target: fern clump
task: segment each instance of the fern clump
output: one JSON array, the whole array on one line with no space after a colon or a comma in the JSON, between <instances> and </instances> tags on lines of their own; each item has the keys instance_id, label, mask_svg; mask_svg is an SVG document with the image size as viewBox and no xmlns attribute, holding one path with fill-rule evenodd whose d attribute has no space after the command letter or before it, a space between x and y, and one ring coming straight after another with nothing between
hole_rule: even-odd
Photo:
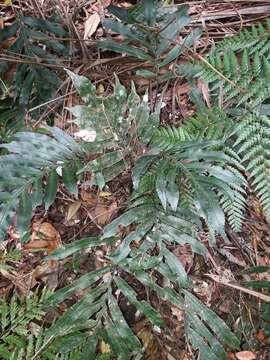
<instances>
[{"instance_id":1,"label":"fern clump","mask_svg":"<svg viewBox=\"0 0 270 360\"><path fill-rule=\"evenodd\" d=\"M188 15L188 5L166 7L161 2L144 0L130 10L124 9L110 5L108 8L112 14L116 16L117 20L106 19L104 22L105 27L122 36L124 40L122 44L111 39L101 40L98 45L101 49L105 49L120 53L125 53L132 57L149 62L152 66L153 70L142 69L137 71L138 75L148 78L155 78L159 81L174 76L171 71L166 71L162 74L160 70L173 62L185 52L186 48L193 45L200 36L201 32L199 28L192 30L184 39L180 41L179 33L190 23L191 19Z\"/></svg>"},{"instance_id":2,"label":"fern clump","mask_svg":"<svg viewBox=\"0 0 270 360\"><path fill-rule=\"evenodd\" d=\"M45 20L27 16L20 16L12 25L4 29L0 30L0 42L9 41L10 45L5 52L4 56L5 60L0 63L0 76L4 74L9 68L12 62L14 56L18 59L18 55L22 56L21 62L17 65L12 84L12 90L14 94L14 98L23 109L27 109L30 103L32 108L44 102L50 98L60 85L61 82L54 69L54 67L60 64L60 56L68 54L67 48L63 42L56 39L56 37L62 38L66 36L66 32L60 23L51 19ZM39 63L31 60L33 57L39 59ZM10 41L12 37L16 37L16 41Z\"/></svg>"},{"instance_id":3,"label":"fern clump","mask_svg":"<svg viewBox=\"0 0 270 360\"><path fill-rule=\"evenodd\" d=\"M170 127L162 127L158 129L154 136L155 140L159 142L163 147L168 148L175 146L175 144L187 141L192 141L206 139L219 142L213 144L210 148L223 151L226 158L226 167L234 174L235 179L228 180L229 188L227 192L223 192L219 190L220 197L219 202L227 216L227 219L233 230L240 231L245 217L246 203L246 198L247 182L244 175L245 170L242 164L239 155L232 148L233 140L232 135L235 130L235 125L233 119L224 112L216 108L208 111L207 110L196 113L195 117L189 118L180 128ZM190 196L190 188L187 196Z\"/></svg>"},{"instance_id":4,"label":"fern clump","mask_svg":"<svg viewBox=\"0 0 270 360\"><path fill-rule=\"evenodd\" d=\"M268 175L269 171L268 156L268 149L269 145L268 136L269 131L268 106L270 95L269 81L270 75L270 65L267 50L269 46L269 20L266 29L261 25L253 27L250 31L246 30L238 35L220 42L214 50L205 56L205 60L198 63L197 76L208 84L211 103L216 106L223 107L227 113L231 114L236 124L232 127L231 134L227 142L228 146L224 152L231 155L234 163L233 168L247 178L252 189L257 195L265 212L266 216L269 220L269 205L270 201ZM238 195L234 203L226 199L222 200L222 205L227 213L230 223L235 230L240 229L243 219L245 188L233 185ZM216 112L212 111L214 116Z\"/></svg>"},{"instance_id":5,"label":"fern clump","mask_svg":"<svg viewBox=\"0 0 270 360\"><path fill-rule=\"evenodd\" d=\"M70 74L76 87L85 103L72 109L76 123L85 130L96 133L95 140L89 144L88 149L100 149L101 155L87 164L80 172L91 171L100 189L114 177L119 175L114 169L117 162L123 162L123 169L132 169L133 190L126 210L119 216L104 228L99 238L90 238L78 241L57 250L49 258L55 260L59 260L88 248L94 249L102 244L111 244L111 250L107 257L108 261L104 266L84 275L69 285L57 291L51 298L50 304L54 306L66 300L78 290L86 290L86 295L68 309L47 331L47 337L66 336L74 331L85 329L93 343L103 341L109 345L113 356L117 356L121 359L128 359L132 352L138 353L142 351L141 344L127 322L118 300L119 293L154 325L161 329L166 325L159 313L147 300L139 301L137 292L134 282L153 291L161 298L173 304L186 313L186 325L189 330L188 336L195 348L199 348L203 359L206 359L203 348L213 354L212 359L225 359L226 355L221 338L232 347L238 347L238 341L225 324L210 310L193 297L188 290L191 284L183 265L173 252L173 248L178 244L189 245L194 253L205 256L208 251L198 239L198 232L207 224L211 235L211 244L215 243L215 236L218 232L224 236L225 217L219 202L219 192L230 197L234 195L226 182L238 183L238 177L227 168L227 156L220 150L222 143L216 140L195 139L190 141L179 139L168 145L158 139L159 105L154 113L150 113L145 96L142 103L133 86L129 95L117 79L114 94L106 98L98 97L93 86L86 78ZM215 337L215 325L218 321L220 325L221 337ZM195 341L196 333L201 334L201 346ZM106 171L111 168L113 177L106 177ZM191 317L189 300L193 305L192 310L196 316ZM131 231L125 232L131 226ZM204 325L206 321L209 329Z\"/></svg>"},{"instance_id":6,"label":"fern clump","mask_svg":"<svg viewBox=\"0 0 270 360\"><path fill-rule=\"evenodd\" d=\"M45 290L41 296L35 294L29 298L26 298L25 301L20 302L16 296L12 297L10 303L5 299L1 299L0 305L1 323L0 321L1 327L0 354L1 358L9 360L21 359L26 358L30 358L31 349L34 336L31 332L31 327L34 331L35 327L39 328L38 323L43 319L45 312L43 307L49 295Z\"/></svg>"}]
</instances>

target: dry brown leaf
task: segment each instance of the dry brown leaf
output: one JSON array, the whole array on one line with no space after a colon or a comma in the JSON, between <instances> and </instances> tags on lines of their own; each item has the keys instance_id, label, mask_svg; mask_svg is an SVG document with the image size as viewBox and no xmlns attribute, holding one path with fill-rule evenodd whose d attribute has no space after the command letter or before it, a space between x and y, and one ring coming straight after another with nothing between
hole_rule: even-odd
<instances>
[{"instance_id":1,"label":"dry brown leaf","mask_svg":"<svg viewBox=\"0 0 270 360\"><path fill-rule=\"evenodd\" d=\"M86 191L87 190L82 189L80 193L80 195L83 201L85 201L87 204L91 206L95 206L97 203L97 197L94 193Z\"/></svg>"},{"instance_id":2,"label":"dry brown leaf","mask_svg":"<svg viewBox=\"0 0 270 360\"><path fill-rule=\"evenodd\" d=\"M100 22L100 17L98 13L96 12L90 16L86 21L84 25L85 30L84 33L84 40L90 39L93 34L94 34L97 29L98 26Z\"/></svg>"},{"instance_id":3,"label":"dry brown leaf","mask_svg":"<svg viewBox=\"0 0 270 360\"><path fill-rule=\"evenodd\" d=\"M261 329L257 332L256 336L257 338L260 342L264 342L265 340L265 335L263 330Z\"/></svg>"},{"instance_id":4,"label":"dry brown leaf","mask_svg":"<svg viewBox=\"0 0 270 360\"><path fill-rule=\"evenodd\" d=\"M77 213L81 206L82 202L79 200L78 200L74 202L69 206L67 213L66 220L66 222L68 222L72 219L74 218L74 217Z\"/></svg>"},{"instance_id":5,"label":"dry brown leaf","mask_svg":"<svg viewBox=\"0 0 270 360\"><path fill-rule=\"evenodd\" d=\"M57 262L52 262L50 261L46 264L38 265L34 270L32 276L32 282L31 287L33 287L42 280L47 286L50 289L54 289L58 286L59 272L59 267L57 266Z\"/></svg>"},{"instance_id":6,"label":"dry brown leaf","mask_svg":"<svg viewBox=\"0 0 270 360\"><path fill-rule=\"evenodd\" d=\"M198 89L201 91L203 98L205 101L209 109L210 108L211 108L209 92L208 85L206 82L199 80L198 83Z\"/></svg>"},{"instance_id":7,"label":"dry brown leaf","mask_svg":"<svg viewBox=\"0 0 270 360\"><path fill-rule=\"evenodd\" d=\"M5 278L9 280L20 292L23 296L28 295L30 288L30 286L29 277L25 276L25 274L20 275L19 273L14 270L10 270L2 269L0 267L0 274Z\"/></svg>"},{"instance_id":8,"label":"dry brown leaf","mask_svg":"<svg viewBox=\"0 0 270 360\"><path fill-rule=\"evenodd\" d=\"M59 232L49 223L45 222L41 224L39 223L34 223L32 227L33 233L32 233L30 242L24 245L24 249L30 250L41 250L45 249L50 253L60 246L61 244L61 238Z\"/></svg>"},{"instance_id":9,"label":"dry brown leaf","mask_svg":"<svg viewBox=\"0 0 270 360\"><path fill-rule=\"evenodd\" d=\"M256 354L255 356L254 352L248 351L243 351L239 352L235 354L237 359L238 360L256 360Z\"/></svg>"},{"instance_id":10,"label":"dry brown leaf","mask_svg":"<svg viewBox=\"0 0 270 360\"><path fill-rule=\"evenodd\" d=\"M183 322L184 318L184 312L178 308L174 306L171 306L171 310L172 314L176 317L179 322Z\"/></svg>"},{"instance_id":11,"label":"dry brown leaf","mask_svg":"<svg viewBox=\"0 0 270 360\"><path fill-rule=\"evenodd\" d=\"M108 206L100 204L96 206L94 212L94 216L98 225L104 225L110 222L111 219L115 210L117 209L117 202L114 202Z\"/></svg>"}]
</instances>

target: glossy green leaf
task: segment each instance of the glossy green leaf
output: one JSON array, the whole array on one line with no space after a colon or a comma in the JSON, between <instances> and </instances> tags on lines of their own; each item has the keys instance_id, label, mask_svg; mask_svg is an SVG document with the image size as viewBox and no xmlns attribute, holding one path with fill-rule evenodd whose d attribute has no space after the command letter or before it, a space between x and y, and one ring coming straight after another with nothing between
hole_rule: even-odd
<instances>
[{"instance_id":1,"label":"glossy green leaf","mask_svg":"<svg viewBox=\"0 0 270 360\"><path fill-rule=\"evenodd\" d=\"M117 324L117 331L119 335L127 345L129 349L133 351L140 352L142 347L140 342L136 336L134 334L127 323L114 297L111 296L109 300L109 308L111 312L112 319L115 324Z\"/></svg>"},{"instance_id":2,"label":"glossy green leaf","mask_svg":"<svg viewBox=\"0 0 270 360\"><path fill-rule=\"evenodd\" d=\"M56 196L57 190L58 181L58 177L57 173L55 169L52 169L48 176L47 184L45 188L45 193L44 197L45 209L48 210L48 209L54 201Z\"/></svg>"},{"instance_id":3,"label":"glossy green leaf","mask_svg":"<svg viewBox=\"0 0 270 360\"><path fill-rule=\"evenodd\" d=\"M115 356L116 354L118 358L120 360L129 360L129 351L127 345L120 335L119 337L118 330L117 326L112 320L108 319L106 321L105 329L108 335L108 340Z\"/></svg>"},{"instance_id":4,"label":"glossy green leaf","mask_svg":"<svg viewBox=\"0 0 270 360\"><path fill-rule=\"evenodd\" d=\"M147 155L140 157L136 163L132 171L132 177L134 189L137 190L139 186L140 181L143 175L145 175L146 172L151 164L156 158L156 156L152 155L149 156Z\"/></svg>"},{"instance_id":5,"label":"glossy green leaf","mask_svg":"<svg viewBox=\"0 0 270 360\"><path fill-rule=\"evenodd\" d=\"M241 271L237 273L238 275L251 274L264 273L269 271L270 269L268 266L255 266L248 268Z\"/></svg>"},{"instance_id":6,"label":"glossy green leaf","mask_svg":"<svg viewBox=\"0 0 270 360\"><path fill-rule=\"evenodd\" d=\"M42 180L43 179L38 178L34 183L33 187L34 189L34 191L32 195L32 205L34 208L42 204L43 198Z\"/></svg>"},{"instance_id":7,"label":"glossy green leaf","mask_svg":"<svg viewBox=\"0 0 270 360\"><path fill-rule=\"evenodd\" d=\"M18 230L22 233L27 230L27 226L29 225L31 219L32 213L32 205L30 196L27 190L22 193L22 194L20 198L19 206L18 210L17 225Z\"/></svg>"},{"instance_id":8,"label":"glossy green leaf","mask_svg":"<svg viewBox=\"0 0 270 360\"><path fill-rule=\"evenodd\" d=\"M184 287L188 284L188 280L186 272L183 266L178 258L171 252L165 248L163 250L162 248L162 253L167 264L171 270L177 277L179 282L179 286Z\"/></svg>"},{"instance_id":9,"label":"glossy green leaf","mask_svg":"<svg viewBox=\"0 0 270 360\"><path fill-rule=\"evenodd\" d=\"M99 246L105 243L98 238L96 237L90 237L88 238L87 238L75 241L65 246L62 246L56 249L52 254L47 257L48 260L61 260L81 250Z\"/></svg>"},{"instance_id":10,"label":"glossy green leaf","mask_svg":"<svg viewBox=\"0 0 270 360\"><path fill-rule=\"evenodd\" d=\"M104 231L104 233L102 237L103 239L109 237L115 236L119 231L119 227L120 225L125 226L127 226L133 223L137 223L143 220L145 220L151 215L153 215L153 210L151 206L141 206L129 210L114 220L109 224L105 226Z\"/></svg>"},{"instance_id":11,"label":"glossy green leaf","mask_svg":"<svg viewBox=\"0 0 270 360\"><path fill-rule=\"evenodd\" d=\"M78 196L78 192L77 179L75 173L76 172L73 166L69 166L69 164L64 164L62 168L62 176L64 184L67 190L76 197Z\"/></svg>"},{"instance_id":12,"label":"glossy green leaf","mask_svg":"<svg viewBox=\"0 0 270 360\"><path fill-rule=\"evenodd\" d=\"M104 40L100 42L99 42L98 46L103 49L109 50L123 54L124 53L125 53L130 56L141 59L142 60L146 60L151 61L151 57L145 52L139 48L136 47L131 45L126 45L117 43L111 40Z\"/></svg>"},{"instance_id":13,"label":"glossy green leaf","mask_svg":"<svg viewBox=\"0 0 270 360\"><path fill-rule=\"evenodd\" d=\"M266 280L252 280L248 281L244 281L243 284L245 286L247 286L256 289L265 289L270 290L270 281Z\"/></svg>"},{"instance_id":14,"label":"glossy green leaf","mask_svg":"<svg viewBox=\"0 0 270 360\"><path fill-rule=\"evenodd\" d=\"M200 351L200 358L203 360L220 360L220 358L217 358L215 354L211 351L211 349L205 341L202 336L192 329L189 329L188 332L188 337L192 344L193 348L201 350Z\"/></svg>"},{"instance_id":15,"label":"glossy green leaf","mask_svg":"<svg viewBox=\"0 0 270 360\"><path fill-rule=\"evenodd\" d=\"M240 343L239 339L235 336L223 320L217 316L214 312L201 303L198 299L189 292L185 290L183 290L185 297L186 305L188 311L196 313L201 319L205 321L208 326L210 327L213 332L220 340L233 348L239 348Z\"/></svg>"},{"instance_id":16,"label":"glossy green leaf","mask_svg":"<svg viewBox=\"0 0 270 360\"><path fill-rule=\"evenodd\" d=\"M114 280L116 284L116 285L121 291L136 308L148 318L153 324L157 326L162 327L164 326L164 323L159 314L150 306L148 302L144 301L138 301L136 292L121 278L119 277L115 277Z\"/></svg>"},{"instance_id":17,"label":"glossy green leaf","mask_svg":"<svg viewBox=\"0 0 270 360\"><path fill-rule=\"evenodd\" d=\"M165 58L161 63L160 66L162 67L167 65L179 57L182 53L184 51L199 39L201 35L201 31L198 27L197 29L194 29L184 40L182 45L177 45L171 49Z\"/></svg>"},{"instance_id":18,"label":"glossy green leaf","mask_svg":"<svg viewBox=\"0 0 270 360\"><path fill-rule=\"evenodd\" d=\"M91 286L92 284L102 277L102 275L110 271L110 266L106 266L106 267L101 268L86 274L81 277L73 282L72 284L65 286L65 287L58 290L49 298L49 304L52 305L56 305L72 295L76 290L81 290Z\"/></svg>"},{"instance_id":19,"label":"glossy green leaf","mask_svg":"<svg viewBox=\"0 0 270 360\"><path fill-rule=\"evenodd\" d=\"M137 70L136 73L137 76L139 76L147 78L154 78L156 77L156 73L155 73L152 71L144 69L140 69L142 70Z\"/></svg>"},{"instance_id":20,"label":"glossy green leaf","mask_svg":"<svg viewBox=\"0 0 270 360\"><path fill-rule=\"evenodd\" d=\"M156 191L159 198L164 209L165 210L166 210L167 202L167 196L166 192L167 188L167 180L168 162L165 160L161 160L158 167L156 182Z\"/></svg>"},{"instance_id":21,"label":"glossy green leaf","mask_svg":"<svg viewBox=\"0 0 270 360\"><path fill-rule=\"evenodd\" d=\"M167 180L166 197L167 201L171 207L173 211L176 211L178 206L179 198L180 192L179 194L179 189L176 183L176 179L177 173L176 169L170 169L168 172L167 176Z\"/></svg>"},{"instance_id":22,"label":"glossy green leaf","mask_svg":"<svg viewBox=\"0 0 270 360\"><path fill-rule=\"evenodd\" d=\"M67 69L66 70L66 71L72 80L75 87L83 101L86 103L94 102L96 97L96 90L94 86L91 82L90 80L83 76L78 75L74 73Z\"/></svg>"}]
</instances>

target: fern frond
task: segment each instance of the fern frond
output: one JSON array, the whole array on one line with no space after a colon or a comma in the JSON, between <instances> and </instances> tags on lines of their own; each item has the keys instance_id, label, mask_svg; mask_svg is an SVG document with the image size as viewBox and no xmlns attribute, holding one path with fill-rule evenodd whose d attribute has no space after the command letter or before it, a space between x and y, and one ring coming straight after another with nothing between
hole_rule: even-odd
<instances>
[{"instance_id":1,"label":"fern frond","mask_svg":"<svg viewBox=\"0 0 270 360\"><path fill-rule=\"evenodd\" d=\"M170 127L163 127L157 130L153 139L153 143L158 145L167 150L172 149L174 146L182 144L186 141L209 139L210 140L223 140L213 147L218 150L222 150L226 156L226 167L236 176L238 182L230 182L231 193L229 197L227 192L220 192L220 202L222 207L233 230L240 231L244 219L244 215L246 207L246 195L247 183L243 174L245 170L241 163L241 160L237 153L231 149L231 136L235 129L235 125L232 118L218 108L212 110L199 112L193 117L186 120L180 128ZM192 193L192 185L188 192L189 198ZM186 198L182 193L182 198ZM189 199L189 204L193 203ZM203 153L201 158L204 158Z\"/></svg>"},{"instance_id":2,"label":"fern frond","mask_svg":"<svg viewBox=\"0 0 270 360\"><path fill-rule=\"evenodd\" d=\"M223 40L219 42L213 47L212 52L219 52L236 51L244 49L248 49L248 54L249 56L257 52L261 55L265 55L265 53L268 58L268 54L270 47L270 21L268 18L265 24L259 23L258 25L254 25L249 29L245 29L239 32L239 34L227 37Z\"/></svg>"},{"instance_id":3,"label":"fern frond","mask_svg":"<svg viewBox=\"0 0 270 360\"><path fill-rule=\"evenodd\" d=\"M269 135L270 121L268 117L256 114L249 114L244 117L237 130L239 135L237 140L234 146L235 146L239 154L243 155L243 163L246 164L246 170L252 186L262 205L268 220L270 219L270 194L269 183L270 179L269 175L270 165L270 158L269 147L270 139Z\"/></svg>"},{"instance_id":4,"label":"fern frond","mask_svg":"<svg viewBox=\"0 0 270 360\"><path fill-rule=\"evenodd\" d=\"M72 172L72 164L82 155L82 151L79 145L69 136L59 129L55 128L48 128L49 132L51 136L43 134L27 132L20 132L14 135L14 141L8 144L0 144L1 148L6 150L10 153L0 156L0 197L1 201L0 210L0 234L2 238L15 212L19 213L17 226L21 233L25 231L31 218L32 209L41 204L44 198L46 206L50 206L55 196L55 190L57 187L57 179L56 168L59 166L71 166L70 172ZM49 176L44 196L42 186L42 181L45 176ZM65 187L70 188L70 182L68 182Z\"/></svg>"},{"instance_id":5,"label":"fern frond","mask_svg":"<svg viewBox=\"0 0 270 360\"><path fill-rule=\"evenodd\" d=\"M260 56L258 52L254 53L252 57L249 56L246 48L241 55L237 54L232 51L228 51L223 54L219 52L213 54L206 58L211 66L204 63L201 64L201 71L199 71L197 76L208 83L210 92L216 105L221 98L224 104L224 105L233 104L238 106L242 104L247 104L251 110L262 104L267 99L270 97L270 89L268 79L270 79L270 64L269 59L265 56Z\"/></svg>"}]
</instances>

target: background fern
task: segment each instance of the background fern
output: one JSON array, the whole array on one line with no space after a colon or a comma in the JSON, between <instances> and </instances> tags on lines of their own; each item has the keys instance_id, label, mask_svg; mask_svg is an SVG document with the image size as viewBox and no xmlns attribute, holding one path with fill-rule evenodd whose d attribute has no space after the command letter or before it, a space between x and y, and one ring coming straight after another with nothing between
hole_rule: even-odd
<instances>
[{"instance_id":1,"label":"background fern","mask_svg":"<svg viewBox=\"0 0 270 360\"><path fill-rule=\"evenodd\" d=\"M269 30L269 20L266 29L261 25L254 27L249 31L245 30L237 36L224 40L205 57L206 61L202 61L197 64L197 76L208 84L210 97L212 105L224 108L226 112L231 114L233 120L236 124L232 130L227 142L225 153L232 157L233 167L238 174L245 175L260 200L266 215L269 220L269 192L268 177L269 167L268 152L269 142L268 138L269 128L269 121L267 116L269 112L268 106L270 91L267 80L270 75L270 65L268 55L269 42L268 38ZM245 190L243 186L236 186L238 195L235 205L223 198L222 203L228 214L231 225L236 230L240 229L243 217ZM216 112L215 108L211 111L214 116L220 117L220 112Z\"/></svg>"},{"instance_id":2,"label":"background fern","mask_svg":"<svg viewBox=\"0 0 270 360\"><path fill-rule=\"evenodd\" d=\"M50 99L61 83L55 71L49 67L60 63L59 55L68 55L68 50L64 43L55 39L55 37L66 37L66 32L61 24L52 19L45 20L27 16L21 16L9 27L0 30L0 43L15 36L17 41L10 41L10 45L5 52L6 61L1 61L0 70L0 76L2 77L11 65L12 56L18 57L18 53L21 57L21 61L16 67L16 72L13 78L12 85L12 90L14 94L13 100L18 102L19 107L20 105L25 111L30 103L32 108ZM39 58L40 64L36 64L32 56ZM38 112L32 112L32 116L37 116Z\"/></svg>"},{"instance_id":3,"label":"background fern","mask_svg":"<svg viewBox=\"0 0 270 360\"><path fill-rule=\"evenodd\" d=\"M129 10L110 5L108 8L119 20L106 19L104 22L105 27L120 35L124 38L124 42L120 43L113 40L101 40L98 45L101 49L105 49L120 53L125 53L130 56L142 60L147 61L154 67L150 70L146 69L137 70L137 75L149 78L155 78L159 81L174 76L171 71L167 71L161 75L160 70L181 56L185 49L193 44L200 37L201 31L199 28L192 30L180 43L175 45L175 40L182 29L191 22L188 13L188 6L184 5L175 7L175 6L166 7L158 1L146 1L144 0Z\"/></svg>"}]
</instances>

